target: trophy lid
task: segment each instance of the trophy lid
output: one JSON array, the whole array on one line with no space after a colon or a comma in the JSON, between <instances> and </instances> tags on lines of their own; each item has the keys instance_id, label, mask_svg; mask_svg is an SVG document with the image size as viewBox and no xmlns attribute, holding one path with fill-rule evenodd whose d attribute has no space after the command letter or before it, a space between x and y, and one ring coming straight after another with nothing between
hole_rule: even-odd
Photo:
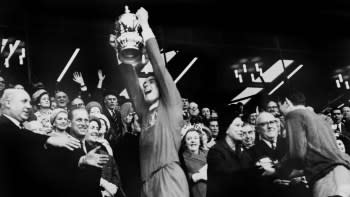
<instances>
[{"instance_id":1,"label":"trophy lid","mask_svg":"<svg viewBox=\"0 0 350 197\"><path fill-rule=\"evenodd\" d=\"M130 11L128 7L129 6L125 6L125 10L124 14L120 15L119 20L120 21L125 21L123 22L132 21L136 20L136 15L132 13L130 13Z\"/></svg>"}]
</instances>

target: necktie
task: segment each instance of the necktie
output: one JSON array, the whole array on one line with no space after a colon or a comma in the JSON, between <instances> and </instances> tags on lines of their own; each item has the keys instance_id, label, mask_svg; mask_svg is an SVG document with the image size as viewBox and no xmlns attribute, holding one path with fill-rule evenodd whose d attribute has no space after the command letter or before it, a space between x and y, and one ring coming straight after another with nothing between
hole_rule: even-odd
<instances>
[{"instance_id":1,"label":"necktie","mask_svg":"<svg viewBox=\"0 0 350 197\"><path fill-rule=\"evenodd\" d=\"M20 123L19 126L22 131L24 128L23 123Z\"/></svg>"},{"instance_id":2,"label":"necktie","mask_svg":"<svg viewBox=\"0 0 350 197\"><path fill-rule=\"evenodd\" d=\"M112 111L112 117L114 122L118 121L117 120L117 115L116 111Z\"/></svg>"},{"instance_id":3,"label":"necktie","mask_svg":"<svg viewBox=\"0 0 350 197\"><path fill-rule=\"evenodd\" d=\"M271 145L271 147L274 151L276 149L276 145L272 140Z\"/></svg>"}]
</instances>

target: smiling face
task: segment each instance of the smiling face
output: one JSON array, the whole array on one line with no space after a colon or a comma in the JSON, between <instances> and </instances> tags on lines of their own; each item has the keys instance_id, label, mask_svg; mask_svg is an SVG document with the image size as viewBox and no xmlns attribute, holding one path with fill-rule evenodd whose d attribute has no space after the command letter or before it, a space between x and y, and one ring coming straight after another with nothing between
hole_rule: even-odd
<instances>
[{"instance_id":1,"label":"smiling face","mask_svg":"<svg viewBox=\"0 0 350 197\"><path fill-rule=\"evenodd\" d=\"M94 141L98 140L98 139L100 135L99 131L100 129L99 124L95 121L97 120L93 120L91 121L90 122L88 132L86 138L87 136L87 139Z\"/></svg>"},{"instance_id":2,"label":"smiling face","mask_svg":"<svg viewBox=\"0 0 350 197\"><path fill-rule=\"evenodd\" d=\"M149 76L151 77L146 78L144 82L143 80L142 87L143 95L146 103L151 104L158 100L159 96L159 91L158 86L156 82L156 80L154 76Z\"/></svg>"},{"instance_id":3,"label":"smiling face","mask_svg":"<svg viewBox=\"0 0 350 197\"><path fill-rule=\"evenodd\" d=\"M199 152L200 142L200 135L197 131L193 130L194 131L188 131L188 132L185 137L185 144L187 149L193 153L197 153Z\"/></svg>"},{"instance_id":4,"label":"smiling face","mask_svg":"<svg viewBox=\"0 0 350 197\"><path fill-rule=\"evenodd\" d=\"M68 125L68 114L64 112L60 112L62 113L58 113L53 124L54 127L61 131L65 131L67 129Z\"/></svg>"},{"instance_id":5,"label":"smiling face","mask_svg":"<svg viewBox=\"0 0 350 197\"><path fill-rule=\"evenodd\" d=\"M60 91L55 94L55 98L57 103L57 106L61 108L65 108L67 105L69 101L68 98L67 94L64 92Z\"/></svg>"},{"instance_id":6,"label":"smiling face","mask_svg":"<svg viewBox=\"0 0 350 197\"><path fill-rule=\"evenodd\" d=\"M85 109L77 108L79 109L75 109L71 112L70 113L72 114L71 121L71 135L76 138L81 140L82 139L84 138L88 131L89 124L89 120L87 111Z\"/></svg>"}]
</instances>

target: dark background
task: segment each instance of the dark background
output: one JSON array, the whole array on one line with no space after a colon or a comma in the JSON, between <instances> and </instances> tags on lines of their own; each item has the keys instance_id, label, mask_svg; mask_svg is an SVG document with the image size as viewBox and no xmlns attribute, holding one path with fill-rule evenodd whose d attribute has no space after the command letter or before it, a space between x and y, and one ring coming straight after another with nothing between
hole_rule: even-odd
<instances>
[{"instance_id":1,"label":"dark background","mask_svg":"<svg viewBox=\"0 0 350 197\"><path fill-rule=\"evenodd\" d=\"M335 73L342 71L345 75L349 74L346 67L350 64L350 2L344 1L313 2L293 1L262 1L258 2L248 1L237 3L233 1L213 0L208 1L186 0L165 1L161 0L134 0L130 1L104 0L71 0L29 1L7 0L0 3L0 37L4 38L12 36L25 40L27 52L26 65L21 67L13 60L10 69L1 68L2 75L6 75L14 83L22 83L42 81L51 91L56 87L55 81L76 48L81 50L59 86L73 95L78 89L77 84L72 81L72 72L81 71L89 88L97 85L97 69L102 68L107 77L103 86L121 91L124 87L119 75L113 50L108 44L109 34L113 32L113 24L116 18L124 12L124 5L129 5L131 12L135 12L141 5L149 11L151 25L162 48L166 51L176 50L180 52L166 65L175 79L195 56L198 60L177 85L183 97L198 102L200 106L215 107L221 114L230 114L234 109L234 105L228 106L232 99L250 83L239 84L234 78L233 71L230 67L242 58L261 57L264 71L280 58L291 59L295 61L285 73L271 84L265 84L263 92L253 98L245 107L249 110L255 109L255 105L261 105L266 98L266 94L290 72L300 64L305 65L283 88L295 87L305 93L309 104L318 112L329 106L337 106L349 99L346 89L337 89L334 80ZM279 95L277 91L273 96Z\"/></svg>"}]
</instances>

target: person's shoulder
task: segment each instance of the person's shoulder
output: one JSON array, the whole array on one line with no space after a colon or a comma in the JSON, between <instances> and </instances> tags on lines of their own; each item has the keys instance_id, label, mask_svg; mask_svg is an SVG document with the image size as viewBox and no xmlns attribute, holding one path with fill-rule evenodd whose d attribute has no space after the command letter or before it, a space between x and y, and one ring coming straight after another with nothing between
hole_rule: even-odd
<instances>
[{"instance_id":1,"label":"person's shoulder","mask_svg":"<svg viewBox=\"0 0 350 197\"><path fill-rule=\"evenodd\" d=\"M9 120L11 119L9 119L3 115L0 115L0 126L10 125L12 122Z\"/></svg>"},{"instance_id":2,"label":"person's shoulder","mask_svg":"<svg viewBox=\"0 0 350 197\"><path fill-rule=\"evenodd\" d=\"M305 116L309 116L313 113L312 112L307 110L308 109L295 109L287 113L286 118L293 118Z\"/></svg>"},{"instance_id":3,"label":"person's shoulder","mask_svg":"<svg viewBox=\"0 0 350 197\"><path fill-rule=\"evenodd\" d=\"M208 155L212 154L216 152L223 152L225 149L225 142L224 140L221 140L217 141L215 145L210 148L208 152Z\"/></svg>"}]
</instances>

